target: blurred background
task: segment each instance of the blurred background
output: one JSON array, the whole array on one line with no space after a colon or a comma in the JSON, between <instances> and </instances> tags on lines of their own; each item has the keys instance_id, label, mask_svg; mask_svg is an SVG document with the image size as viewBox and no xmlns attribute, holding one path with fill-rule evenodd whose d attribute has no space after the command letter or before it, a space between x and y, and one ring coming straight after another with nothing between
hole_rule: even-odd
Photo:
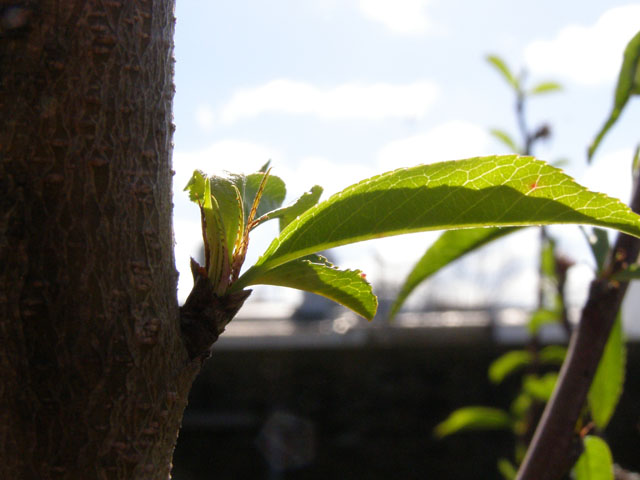
<instances>
[{"instance_id":1,"label":"blurred background","mask_svg":"<svg viewBox=\"0 0 640 480\"><path fill-rule=\"evenodd\" d=\"M189 256L198 257L201 244L199 212L182 190L196 167L208 173L251 173L271 159L274 174L286 180L288 193L285 205L317 183L325 188L324 198L361 179L396 168L475 156L513 152L490 133L490 129L503 129L521 144L513 91L485 57L497 54L529 86L549 80L562 84L562 91L537 96L526 103L526 120L531 130L547 125L551 133L535 145L534 155L550 162L562 161L562 169L590 188L627 200L631 185L630 166L640 123L640 111L633 99L588 166L585 151L609 112L624 47L640 26L640 4L617 0L570 2L543 0L532 2L445 0L217 0L181 0L177 1L174 184L176 263L180 274L179 296L182 303L191 289ZM384 314L410 269L439 232L402 236L335 249L326 253L339 267L363 269L380 299L380 314L370 324L320 298L285 289L259 286L215 347L213 355L194 388L176 452L174 478L179 480L221 478L474 478L498 478L496 459L513 455L513 438L509 432L467 433L436 440L432 429L457 407L472 404L508 407L521 381L515 378L496 386L487 381L487 366L503 352L529 344L527 321L539 302L541 251L539 229L529 228L500 240L442 270L412 294L396 321L389 323ZM640 394L637 340L640 335L640 290L636 282L627 295L623 320L630 343L627 385L608 438L619 463L638 471L639 417L630 399ZM550 227L558 256L571 259L564 294L571 321L577 318L596 264L578 226ZM251 265L275 236L277 227L268 223L253 231L246 265ZM560 324L549 324L538 333L541 344L567 341Z\"/></svg>"}]
</instances>

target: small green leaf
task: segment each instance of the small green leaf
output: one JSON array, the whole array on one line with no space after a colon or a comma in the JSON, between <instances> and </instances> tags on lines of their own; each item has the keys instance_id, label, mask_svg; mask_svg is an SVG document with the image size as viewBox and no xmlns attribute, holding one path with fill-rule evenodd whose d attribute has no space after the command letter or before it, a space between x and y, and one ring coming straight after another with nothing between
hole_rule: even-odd
<instances>
[{"instance_id":1,"label":"small green leaf","mask_svg":"<svg viewBox=\"0 0 640 480\"><path fill-rule=\"evenodd\" d=\"M610 115L590 146L588 150L588 158L590 161L600 143L610 128L615 124L631 95L640 93L640 31L629 41L624 52L623 62L619 74L614 100L614 104Z\"/></svg>"},{"instance_id":2,"label":"small green leaf","mask_svg":"<svg viewBox=\"0 0 640 480\"><path fill-rule=\"evenodd\" d=\"M560 322L561 316L558 311L543 308L534 312L530 318L527 326L530 334L535 335L543 325Z\"/></svg>"},{"instance_id":3,"label":"small green leaf","mask_svg":"<svg viewBox=\"0 0 640 480\"><path fill-rule=\"evenodd\" d=\"M533 400L532 396L525 392L520 392L517 396L512 402L510 409L512 415L515 419L520 420L525 419L527 414L532 406ZM514 425L517 430L521 425L526 429L526 425L519 421Z\"/></svg>"},{"instance_id":4,"label":"small green leaf","mask_svg":"<svg viewBox=\"0 0 640 480\"><path fill-rule=\"evenodd\" d=\"M599 429L604 430L614 412L622 393L625 375L626 359L626 347L623 337L621 315L618 315L611 332L588 394L588 402L592 418Z\"/></svg>"},{"instance_id":5,"label":"small green leaf","mask_svg":"<svg viewBox=\"0 0 640 480\"><path fill-rule=\"evenodd\" d=\"M197 203L204 201L205 197L205 189L206 177L203 172L199 170L195 170L191 178L185 187L183 191L188 191L190 201Z\"/></svg>"},{"instance_id":6,"label":"small green leaf","mask_svg":"<svg viewBox=\"0 0 640 480\"><path fill-rule=\"evenodd\" d=\"M509 375L521 368L531 363L532 357L531 353L523 350L508 351L493 361L489 367L488 373L490 381L496 384L500 383Z\"/></svg>"},{"instance_id":7,"label":"small green leaf","mask_svg":"<svg viewBox=\"0 0 640 480\"><path fill-rule=\"evenodd\" d=\"M260 277L259 283L293 288L319 294L345 306L367 319L372 320L376 312L377 306L377 298L373 295L371 287L360 270L340 270L335 267L324 258L318 255L311 255L300 259L296 259L270 270Z\"/></svg>"},{"instance_id":8,"label":"small green leaf","mask_svg":"<svg viewBox=\"0 0 640 480\"><path fill-rule=\"evenodd\" d=\"M573 478L576 480L614 480L613 460L610 449L604 440L595 436L586 436L583 440L584 450L575 465L573 471Z\"/></svg>"},{"instance_id":9,"label":"small green leaf","mask_svg":"<svg viewBox=\"0 0 640 480\"><path fill-rule=\"evenodd\" d=\"M532 95L536 95L554 92L560 91L564 88L558 83L550 81L542 82L533 87L528 93Z\"/></svg>"},{"instance_id":10,"label":"small green leaf","mask_svg":"<svg viewBox=\"0 0 640 480\"><path fill-rule=\"evenodd\" d=\"M348 188L311 208L287 226L271 244L255 265L248 270L234 285L235 290L252 283L264 272L293 259L333 247L386 236L430 230L488 226L518 226L563 223L580 223L610 227L640 237L640 218L618 200L587 190L561 171L531 157L508 155L475 158L400 169L365 180Z\"/></svg>"},{"instance_id":11,"label":"small green leaf","mask_svg":"<svg viewBox=\"0 0 640 480\"><path fill-rule=\"evenodd\" d=\"M267 180L257 209L255 218L257 219L268 213L281 207L286 195L286 187L284 181L280 178L271 174ZM238 189L242 197L244 207L244 222L246 226L251 207L262 182L265 173L260 172L248 175L232 175L231 179Z\"/></svg>"},{"instance_id":12,"label":"small green leaf","mask_svg":"<svg viewBox=\"0 0 640 480\"><path fill-rule=\"evenodd\" d=\"M586 229L583 226L581 229L590 247L595 260L598 273L602 272L609 252L609 243L608 234L606 230L594 227L591 234L587 233Z\"/></svg>"},{"instance_id":13,"label":"small green leaf","mask_svg":"<svg viewBox=\"0 0 640 480\"><path fill-rule=\"evenodd\" d=\"M631 264L626 268L612 275L612 279L619 281L627 281L636 280L640 279L640 265L636 264Z\"/></svg>"},{"instance_id":14,"label":"small green leaf","mask_svg":"<svg viewBox=\"0 0 640 480\"><path fill-rule=\"evenodd\" d=\"M486 59L490 64L496 68L496 69L502 76L516 91L520 90L519 82L507 66L505 62L499 57L495 55L489 55Z\"/></svg>"},{"instance_id":15,"label":"small green leaf","mask_svg":"<svg viewBox=\"0 0 640 480\"><path fill-rule=\"evenodd\" d=\"M504 458L499 458L497 465L498 470L502 476L506 480L512 480L516 478L517 472L516 468L508 459Z\"/></svg>"},{"instance_id":16,"label":"small green leaf","mask_svg":"<svg viewBox=\"0 0 640 480\"><path fill-rule=\"evenodd\" d=\"M494 137L500 141L506 146L514 153L519 153L523 150L519 147L513 139L506 131L499 129L491 129L490 132Z\"/></svg>"},{"instance_id":17,"label":"small green leaf","mask_svg":"<svg viewBox=\"0 0 640 480\"><path fill-rule=\"evenodd\" d=\"M269 212L268 219L280 218L280 230L284 229L285 227L304 212L318 203L319 199L323 192L322 186L315 185L309 192L305 192L302 196L297 199L292 205Z\"/></svg>"},{"instance_id":18,"label":"small green leaf","mask_svg":"<svg viewBox=\"0 0 640 480\"><path fill-rule=\"evenodd\" d=\"M543 244L541 250L541 273L546 277L554 281L556 280L556 272L555 249L555 241L551 238L545 235Z\"/></svg>"},{"instance_id":19,"label":"small green leaf","mask_svg":"<svg viewBox=\"0 0 640 480\"><path fill-rule=\"evenodd\" d=\"M390 319L395 316L406 299L417 286L442 268L469 253L500 237L504 236L517 230L517 228L475 228L477 229L452 230L444 232L427 250L423 256L414 267L406 279L389 313Z\"/></svg>"},{"instance_id":20,"label":"small green leaf","mask_svg":"<svg viewBox=\"0 0 640 480\"><path fill-rule=\"evenodd\" d=\"M441 438L461 431L472 430L483 430L510 429L512 426L512 420L509 414L502 410L489 407L474 406L458 409L451 413L448 418L436 426L434 430L436 435Z\"/></svg>"},{"instance_id":21,"label":"small green leaf","mask_svg":"<svg viewBox=\"0 0 640 480\"><path fill-rule=\"evenodd\" d=\"M527 393L536 399L543 402L547 402L551 396L556 383L558 374L555 372L550 372L540 377L535 375L528 375L523 378L523 391Z\"/></svg>"},{"instance_id":22,"label":"small green leaf","mask_svg":"<svg viewBox=\"0 0 640 480\"><path fill-rule=\"evenodd\" d=\"M546 364L556 364L560 365L563 363L566 356L567 349L565 346L557 345L548 345L540 350L539 355L539 361Z\"/></svg>"},{"instance_id":23,"label":"small green leaf","mask_svg":"<svg viewBox=\"0 0 640 480\"><path fill-rule=\"evenodd\" d=\"M244 227L243 218L243 207L240 194L236 186L227 178L216 176L209 177L211 191L216 200L218 205L227 243L226 249L229 259L231 263L236 241L242 233Z\"/></svg>"}]
</instances>

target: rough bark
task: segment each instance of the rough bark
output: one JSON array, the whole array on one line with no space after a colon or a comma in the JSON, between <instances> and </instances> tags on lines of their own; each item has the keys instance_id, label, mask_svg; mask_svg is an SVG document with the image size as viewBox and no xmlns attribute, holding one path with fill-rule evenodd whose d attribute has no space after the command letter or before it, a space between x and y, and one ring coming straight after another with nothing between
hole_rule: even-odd
<instances>
[{"instance_id":1,"label":"rough bark","mask_svg":"<svg viewBox=\"0 0 640 480\"><path fill-rule=\"evenodd\" d=\"M31 479L124 479L169 477L173 449L191 383L201 364L191 361L180 333L171 223L171 109L173 93L173 0L80 0L0 1L0 362L0 478Z\"/></svg>"}]
</instances>

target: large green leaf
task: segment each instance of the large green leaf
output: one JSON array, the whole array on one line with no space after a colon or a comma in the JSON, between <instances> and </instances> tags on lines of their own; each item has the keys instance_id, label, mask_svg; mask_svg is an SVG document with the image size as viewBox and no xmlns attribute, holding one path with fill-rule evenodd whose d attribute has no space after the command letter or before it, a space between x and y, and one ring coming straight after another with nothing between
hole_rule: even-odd
<instances>
[{"instance_id":1,"label":"large green leaf","mask_svg":"<svg viewBox=\"0 0 640 480\"><path fill-rule=\"evenodd\" d=\"M606 442L601 438L594 436L586 436L583 440L584 449L573 469L573 478L576 480L614 480L614 475L612 454Z\"/></svg>"},{"instance_id":2,"label":"large green leaf","mask_svg":"<svg viewBox=\"0 0 640 480\"><path fill-rule=\"evenodd\" d=\"M498 238L517 230L517 228L473 228L460 230L450 230L445 232L430 246L422 257L413 268L406 279L389 313L390 318L394 317L406 299L417 286L442 268L456 260Z\"/></svg>"},{"instance_id":3,"label":"large green leaf","mask_svg":"<svg viewBox=\"0 0 640 480\"><path fill-rule=\"evenodd\" d=\"M458 409L453 412L442 422L435 427L435 433L438 437L442 437L462 431L475 430L510 429L513 422L511 416L506 412L496 408L477 406L471 406Z\"/></svg>"},{"instance_id":4,"label":"large green leaf","mask_svg":"<svg viewBox=\"0 0 640 480\"><path fill-rule=\"evenodd\" d=\"M619 313L611 332L588 394L588 403L593 420L600 430L604 430L614 412L622 393L625 375L626 359L626 347L623 337L621 316Z\"/></svg>"},{"instance_id":5,"label":"large green leaf","mask_svg":"<svg viewBox=\"0 0 640 480\"><path fill-rule=\"evenodd\" d=\"M288 287L307 291L324 296L351 309L369 320L373 319L377 308L377 298L373 295L371 286L366 280L360 270L339 270L328 262L325 258L318 255L311 255L300 259L293 260L270 270L260 277L260 283L264 284Z\"/></svg>"},{"instance_id":6,"label":"large green leaf","mask_svg":"<svg viewBox=\"0 0 640 480\"><path fill-rule=\"evenodd\" d=\"M577 223L597 225L613 228L640 237L640 218L621 202L603 194L590 192L560 170L532 157L509 155L473 158L400 169L370 178L348 188L310 209L287 226L271 244L255 265L248 270L232 287L235 291L249 284L260 283L260 277L267 271L293 259L336 246L393 235L429 230L487 226L516 226L563 223Z\"/></svg>"},{"instance_id":7,"label":"large green leaf","mask_svg":"<svg viewBox=\"0 0 640 480\"><path fill-rule=\"evenodd\" d=\"M590 146L588 150L588 159L590 160L607 132L614 125L632 94L640 94L640 31L629 42L625 49L622 66L619 75L614 100L614 104L610 115Z\"/></svg>"}]
</instances>

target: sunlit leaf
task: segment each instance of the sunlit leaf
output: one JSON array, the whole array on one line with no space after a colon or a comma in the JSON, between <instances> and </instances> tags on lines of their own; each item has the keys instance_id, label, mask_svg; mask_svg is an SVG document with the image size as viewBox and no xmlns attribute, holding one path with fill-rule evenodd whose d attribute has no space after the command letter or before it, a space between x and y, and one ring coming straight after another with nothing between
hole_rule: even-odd
<instances>
[{"instance_id":1,"label":"sunlit leaf","mask_svg":"<svg viewBox=\"0 0 640 480\"><path fill-rule=\"evenodd\" d=\"M505 131L500 129L490 129L491 136L492 135L510 149L513 153L517 153L521 152L521 148L518 146L511 136Z\"/></svg>"},{"instance_id":2,"label":"sunlit leaf","mask_svg":"<svg viewBox=\"0 0 640 480\"><path fill-rule=\"evenodd\" d=\"M573 478L576 480L614 480L613 460L610 449L604 440L595 436L586 436L583 440L584 449L573 469Z\"/></svg>"},{"instance_id":3,"label":"sunlit leaf","mask_svg":"<svg viewBox=\"0 0 640 480\"><path fill-rule=\"evenodd\" d=\"M434 431L437 436L441 438L461 431L474 430L483 430L510 429L512 425L512 420L509 414L502 410L490 407L474 406L457 409L450 414L448 418L436 426Z\"/></svg>"},{"instance_id":4,"label":"sunlit leaf","mask_svg":"<svg viewBox=\"0 0 640 480\"><path fill-rule=\"evenodd\" d=\"M229 258L229 262L231 262L235 244L238 236L242 234L244 225L243 220L243 207L239 191L232 181L226 178L217 176L213 176L209 178L211 191L217 202L220 212L220 216L223 226L227 243L227 253Z\"/></svg>"},{"instance_id":5,"label":"sunlit leaf","mask_svg":"<svg viewBox=\"0 0 640 480\"><path fill-rule=\"evenodd\" d=\"M623 390L626 362L626 347L623 337L621 314L618 315L611 332L588 394L588 403L594 423L602 430L606 427L615 410Z\"/></svg>"},{"instance_id":6,"label":"sunlit leaf","mask_svg":"<svg viewBox=\"0 0 640 480\"><path fill-rule=\"evenodd\" d=\"M480 228L446 231L429 247L423 256L414 267L405 281L388 315L393 318L409 295L417 286L442 268L456 260L496 239L513 232L518 228Z\"/></svg>"},{"instance_id":7,"label":"sunlit leaf","mask_svg":"<svg viewBox=\"0 0 640 480\"><path fill-rule=\"evenodd\" d=\"M623 62L619 74L614 100L614 104L610 115L590 146L588 150L588 159L590 160L607 132L616 122L629 99L632 94L640 94L640 31L629 41L624 52Z\"/></svg>"},{"instance_id":8,"label":"sunlit leaf","mask_svg":"<svg viewBox=\"0 0 640 480\"><path fill-rule=\"evenodd\" d=\"M528 93L532 95L536 95L555 92L562 90L562 86L558 83L550 81L542 82L530 89Z\"/></svg>"},{"instance_id":9,"label":"sunlit leaf","mask_svg":"<svg viewBox=\"0 0 640 480\"><path fill-rule=\"evenodd\" d=\"M548 401L552 393L556 383L558 374L555 372L551 372L542 376L528 375L523 379L523 390L534 398L543 402Z\"/></svg>"},{"instance_id":10,"label":"sunlit leaf","mask_svg":"<svg viewBox=\"0 0 640 480\"><path fill-rule=\"evenodd\" d=\"M566 357L567 348L565 346L557 345L548 345L540 350L538 354L539 360L541 363L548 364L556 364L561 365Z\"/></svg>"},{"instance_id":11,"label":"sunlit leaf","mask_svg":"<svg viewBox=\"0 0 640 480\"><path fill-rule=\"evenodd\" d=\"M553 310L543 308L539 309L532 314L527 325L530 334L535 335L539 331L541 327L547 324L556 323L561 320L561 315L559 311Z\"/></svg>"},{"instance_id":12,"label":"sunlit leaf","mask_svg":"<svg viewBox=\"0 0 640 480\"><path fill-rule=\"evenodd\" d=\"M264 284L294 288L318 294L326 297L349 308L360 315L369 320L373 319L377 306L377 300L370 285L359 270L340 270L329 263L326 258L316 255L311 255L303 258L294 260L270 270L260 277L260 283Z\"/></svg>"},{"instance_id":13,"label":"sunlit leaf","mask_svg":"<svg viewBox=\"0 0 640 480\"><path fill-rule=\"evenodd\" d=\"M255 218L260 218L265 214L281 207L286 195L286 189L284 181L280 178L270 174L263 191L261 199L257 209ZM245 206L244 217L244 222L246 225L251 208L262 181L265 173L256 173L248 175L233 175L230 177L240 192Z\"/></svg>"},{"instance_id":14,"label":"sunlit leaf","mask_svg":"<svg viewBox=\"0 0 640 480\"><path fill-rule=\"evenodd\" d=\"M315 185L310 191L306 192L291 205L273 211L268 214L269 219L280 218L280 230L284 229L288 224L310 208L317 204L319 199L323 192L322 186Z\"/></svg>"},{"instance_id":15,"label":"sunlit leaf","mask_svg":"<svg viewBox=\"0 0 640 480\"><path fill-rule=\"evenodd\" d=\"M508 351L492 362L489 367L488 372L490 381L494 383L500 383L509 375L521 368L531 363L532 355L530 352L522 350Z\"/></svg>"},{"instance_id":16,"label":"sunlit leaf","mask_svg":"<svg viewBox=\"0 0 640 480\"><path fill-rule=\"evenodd\" d=\"M517 470L515 466L508 459L504 458L499 458L497 465L498 470L502 476L506 480L511 480L515 479L517 474Z\"/></svg>"},{"instance_id":17,"label":"sunlit leaf","mask_svg":"<svg viewBox=\"0 0 640 480\"><path fill-rule=\"evenodd\" d=\"M519 83L517 79L510 70L507 66L505 62L499 57L495 55L489 55L486 59L490 64L496 68L496 69L509 84L518 92L520 88Z\"/></svg>"},{"instance_id":18,"label":"sunlit leaf","mask_svg":"<svg viewBox=\"0 0 640 480\"><path fill-rule=\"evenodd\" d=\"M255 265L248 270L234 285L234 289L260 282L260 276L270 269L296 258L337 246L387 236L429 230L487 226L519 226L540 224L577 223L597 225L615 228L635 236L640 236L640 218L618 200L587 190L561 171L531 157L508 155L475 158L400 169L370 178L352 186L313 207L289 224L271 244Z\"/></svg>"}]
</instances>

